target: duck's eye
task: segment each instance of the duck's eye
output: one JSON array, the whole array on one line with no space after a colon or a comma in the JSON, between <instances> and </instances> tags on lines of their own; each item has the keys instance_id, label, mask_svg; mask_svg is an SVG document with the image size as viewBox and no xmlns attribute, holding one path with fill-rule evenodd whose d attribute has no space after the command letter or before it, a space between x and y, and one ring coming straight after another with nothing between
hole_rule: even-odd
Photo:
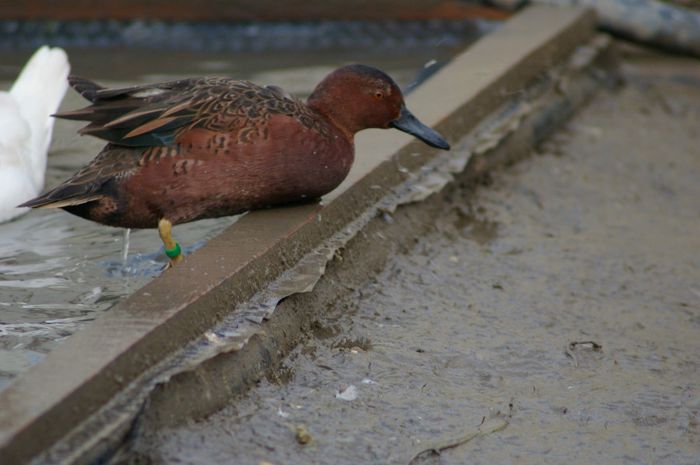
<instances>
[{"instance_id":1,"label":"duck's eye","mask_svg":"<svg viewBox=\"0 0 700 465\"><path fill-rule=\"evenodd\" d=\"M376 91L374 94L374 98L377 100L379 100L383 98L383 93L380 91Z\"/></svg>"}]
</instances>

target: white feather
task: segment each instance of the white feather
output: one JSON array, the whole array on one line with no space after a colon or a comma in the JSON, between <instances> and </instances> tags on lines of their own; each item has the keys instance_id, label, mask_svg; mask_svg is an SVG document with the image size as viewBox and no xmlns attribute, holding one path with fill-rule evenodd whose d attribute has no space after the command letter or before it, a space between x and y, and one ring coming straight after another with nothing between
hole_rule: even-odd
<instances>
[{"instance_id":1,"label":"white feather","mask_svg":"<svg viewBox=\"0 0 700 465\"><path fill-rule=\"evenodd\" d=\"M46 158L51 138L54 120L50 115L55 113L68 87L67 78L70 68L66 54L62 49L43 46L34 53L23 69L9 92L0 92L0 222L9 220L26 212L26 208L18 209L16 206L38 195L43 190L46 165Z\"/></svg>"}]
</instances>

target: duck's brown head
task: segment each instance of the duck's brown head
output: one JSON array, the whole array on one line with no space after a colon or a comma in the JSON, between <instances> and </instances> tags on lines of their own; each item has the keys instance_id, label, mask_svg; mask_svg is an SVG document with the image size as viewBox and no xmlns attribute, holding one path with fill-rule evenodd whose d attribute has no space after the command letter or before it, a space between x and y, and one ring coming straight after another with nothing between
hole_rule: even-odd
<instances>
[{"instance_id":1,"label":"duck's brown head","mask_svg":"<svg viewBox=\"0 0 700 465\"><path fill-rule=\"evenodd\" d=\"M427 144L442 149L450 149L449 145L441 135L421 122L406 108L402 93L394 81L385 73L375 68L363 65L355 64L342 67L332 72L318 84L308 100L308 105L331 120L344 131L352 135L361 130L369 128L387 128L392 127L416 136Z\"/></svg>"}]
</instances>

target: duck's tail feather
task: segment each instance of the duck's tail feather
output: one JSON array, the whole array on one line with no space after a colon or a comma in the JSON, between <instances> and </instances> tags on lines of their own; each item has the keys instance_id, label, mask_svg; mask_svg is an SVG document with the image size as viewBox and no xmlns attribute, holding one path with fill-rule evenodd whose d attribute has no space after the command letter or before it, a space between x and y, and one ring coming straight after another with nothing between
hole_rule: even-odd
<instances>
[{"instance_id":1,"label":"duck's tail feather","mask_svg":"<svg viewBox=\"0 0 700 465\"><path fill-rule=\"evenodd\" d=\"M64 184L40 196L23 203L17 206L19 208L25 207L34 208L62 208L68 206L84 204L102 198L103 194L85 192L81 189L76 189L76 187L85 187Z\"/></svg>"},{"instance_id":2,"label":"duck's tail feather","mask_svg":"<svg viewBox=\"0 0 700 465\"><path fill-rule=\"evenodd\" d=\"M94 103L97 99L98 93L101 90L105 90L105 87L101 86L94 82L82 77L74 75L70 75L68 78L68 82L72 88L82 96L89 101Z\"/></svg>"},{"instance_id":3,"label":"duck's tail feather","mask_svg":"<svg viewBox=\"0 0 700 465\"><path fill-rule=\"evenodd\" d=\"M77 173L70 179L48 191L42 195L23 203L17 207L42 208L60 208L73 205L78 205L101 199L105 196L100 189L105 182L86 182L82 176L85 172L85 169Z\"/></svg>"},{"instance_id":4,"label":"duck's tail feather","mask_svg":"<svg viewBox=\"0 0 700 465\"><path fill-rule=\"evenodd\" d=\"M43 46L37 50L24 67L11 89L10 93L19 105L22 117L28 122L32 136L33 173L43 173L45 168L46 154L50 143L54 121L51 115L56 112L68 87L67 78L70 68L67 56L63 49ZM43 174L40 185L43 185Z\"/></svg>"},{"instance_id":5,"label":"duck's tail feather","mask_svg":"<svg viewBox=\"0 0 700 465\"><path fill-rule=\"evenodd\" d=\"M103 198L101 195L95 195L90 197L73 198L58 200L50 200L40 197L24 203L18 206L18 208L26 207L39 209L52 208L63 208L63 207L79 205Z\"/></svg>"}]
</instances>

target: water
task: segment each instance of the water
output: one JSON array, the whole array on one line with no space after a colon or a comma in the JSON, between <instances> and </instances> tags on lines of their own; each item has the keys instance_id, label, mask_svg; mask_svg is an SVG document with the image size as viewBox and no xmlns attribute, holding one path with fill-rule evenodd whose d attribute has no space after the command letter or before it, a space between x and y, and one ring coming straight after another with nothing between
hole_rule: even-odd
<instances>
[{"instance_id":1,"label":"water","mask_svg":"<svg viewBox=\"0 0 700 465\"><path fill-rule=\"evenodd\" d=\"M41 360L46 353L87 322L95 318L159 274L167 262L156 230L134 230L129 234L119 229L105 227L73 216L61 210L37 210L9 223L0 224L0 390L15 376ZM404 88L414 82L425 64L433 60L444 63L457 49L453 43L442 47L412 49L410 55L381 47L372 51L354 49L288 53L211 53L171 52L115 49L109 51L94 49L69 51L73 73L93 78L106 85L119 86L173 79L195 75L226 75L266 84L275 84L296 95L307 96L318 81L337 66L351 62L360 62L384 68ZM56 124L48 162L46 188L58 184L94 157L103 145L101 141L75 135L80 123L58 120ZM173 233L188 254L236 221L230 217L176 226ZM0 67L0 88L7 89L30 53L10 52L3 55L3 63ZM70 90L60 109L73 109L86 105L80 97Z\"/></svg>"},{"instance_id":2,"label":"water","mask_svg":"<svg viewBox=\"0 0 700 465\"><path fill-rule=\"evenodd\" d=\"M131 229L127 227L124 231L123 241L122 248L122 266L127 266L128 252L129 254L130 237Z\"/></svg>"},{"instance_id":3,"label":"water","mask_svg":"<svg viewBox=\"0 0 700 465\"><path fill-rule=\"evenodd\" d=\"M233 22L221 21L185 22L134 19L121 21L107 20L57 22L53 21L22 21L0 20L0 50L9 51L25 48L35 48L47 42L62 47L76 47L97 46L107 48L133 48L157 50L224 51L238 52L253 51L260 52L281 51L330 51L334 53L346 49L409 48L414 49L418 47L437 48L448 46L460 46L466 38L470 39L476 31L487 31L497 26L497 22L486 20L400 20L354 21L343 20L307 21Z\"/></svg>"}]
</instances>

